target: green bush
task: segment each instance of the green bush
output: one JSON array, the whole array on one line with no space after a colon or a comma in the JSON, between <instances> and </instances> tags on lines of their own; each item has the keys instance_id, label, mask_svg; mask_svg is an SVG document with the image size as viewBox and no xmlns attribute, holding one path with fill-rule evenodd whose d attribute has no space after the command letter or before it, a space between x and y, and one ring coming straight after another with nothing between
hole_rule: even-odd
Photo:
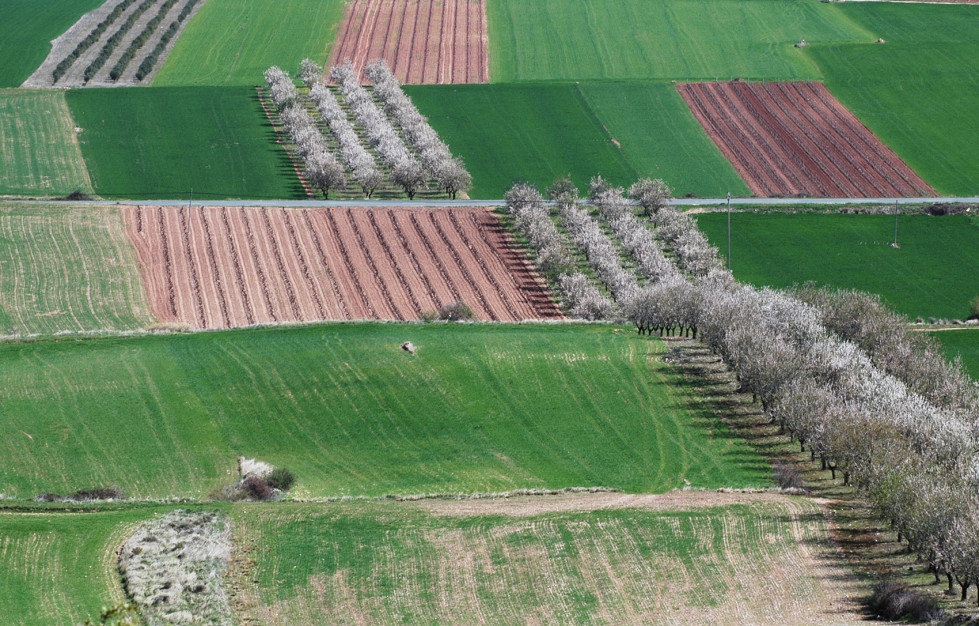
<instances>
[{"instance_id":1,"label":"green bush","mask_svg":"<svg viewBox=\"0 0 979 626\"><path fill-rule=\"evenodd\" d=\"M970 302L970 315L969 319L979 319L979 295L976 295Z\"/></svg>"},{"instance_id":2,"label":"green bush","mask_svg":"<svg viewBox=\"0 0 979 626\"><path fill-rule=\"evenodd\" d=\"M438 319L446 321L469 321L474 320L475 316L471 308L463 302L456 302L442 306L438 314Z\"/></svg>"},{"instance_id":3,"label":"green bush","mask_svg":"<svg viewBox=\"0 0 979 626\"><path fill-rule=\"evenodd\" d=\"M266 479L266 483L273 488L285 492L289 491L293 485L296 479L295 474L288 469L280 467L276 467Z\"/></svg>"}]
</instances>

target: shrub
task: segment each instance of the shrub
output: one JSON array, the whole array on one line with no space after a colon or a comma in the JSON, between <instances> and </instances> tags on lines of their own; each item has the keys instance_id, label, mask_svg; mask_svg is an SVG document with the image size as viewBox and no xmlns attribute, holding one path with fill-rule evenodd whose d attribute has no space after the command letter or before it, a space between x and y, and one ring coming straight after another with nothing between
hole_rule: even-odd
<instances>
[{"instance_id":1,"label":"shrub","mask_svg":"<svg viewBox=\"0 0 979 626\"><path fill-rule=\"evenodd\" d=\"M295 482L296 477L290 470L280 467L275 467L271 473L265 481L269 487L285 492L289 491Z\"/></svg>"},{"instance_id":2,"label":"shrub","mask_svg":"<svg viewBox=\"0 0 979 626\"><path fill-rule=\"evenodd\" d=\"M268 483L260 478L253 476L247 476L242 483L243 489L247 496L253 499L262 501L269 500L273 497L273 492Z\"/></svg>"},{"instance_id":3,"label":"shrub","mask_svg":"<svg viewBox=\"0 0 979 626\"><path fill-rule=\"evenodd\" d=\"M474 314L471 308L463 302L455 302L441 307L438 314L438 319L448 321L470 321L474 319Z\"/></svg>"},{"instance_id":4,"label":"shrub","mask_svg":"<svg viewBox=\"0 0 979 626\"><path fill-rule=\"evenodd\" d=\"M969 302L970 308L970 314L969 319L979 319L979 295L977 295Z\"/></svg>"},{"instance_id":5,"label":"shrub","mask_svg":"<svg viewBox=\"0 0 979 626\"><path fill-rule=\"evenodd\" d=\"M905 585L887 580L883 580L875 586L867 605L875 615L890 620L899 620L907 618L914 622L924 622L940 619L944 613L933 599L926 598Z\"/></svg>"},{"instance_id":6,"label":"shrub","mask_svg":"<svg viewBox=\"0 0 979 626\"><path fill-rule=\"evenodd\" d=\"M95 487L97 488L83 489L79 490L69 495L65 496L58 494L47 492L36 495L33 500L39 502L91 501L102 500L124 500L125 496L123 491L115 487Z\"/></svg>"},{"instance_id":7,"label":"shrub","mask_svg":"<svg viewBox=\"0 0 979 626\"><path fill-rule=\"evenodd\" d=\"M799 489L803 488L803 483L801 478L792 463L784 461L776 461L773 468L773 472L776 483L783 489Z\"/></svg>"}]
</instances>

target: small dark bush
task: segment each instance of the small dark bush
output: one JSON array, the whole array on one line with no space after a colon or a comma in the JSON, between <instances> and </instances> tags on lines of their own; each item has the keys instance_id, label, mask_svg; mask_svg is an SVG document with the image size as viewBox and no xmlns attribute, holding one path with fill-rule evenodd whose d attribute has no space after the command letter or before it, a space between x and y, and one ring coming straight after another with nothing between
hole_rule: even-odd
<instances>
[{"instance_id":1,"label":"small dark bush","mask_svg":"<svg viewBox=\"0 0 979 626\"><path fill-rule=\"evenodd\" d=\"M924 622L940 619L944 613L933 599L926 598L903 584L885 580L876 585L868 602L868 607L877 617L892 620L908 619L914 622Z\"/></svg>"},{"instance_id":2,"label":"small dark bush","mask_svg":"<svg viewBox=\"0 0 979 626\"><path fill-rule=\"evenodd\" d=\"M776 483L783 489L799 489L803 488L803 482L795 468L791 463L784 461L776 461L773 468L773 472Z\"/></svg>"},{"instance_id":3,"label":"small dark bush","mask_svg":"<svg viewBox=\"0 0 979 626\"><path fill-rule=\"evenodd\" d=\"M33 498L34 501L41 502L85 501L108 500L120 500L125 499L125 495L120 489L113 487L97 487L99 488L83 489L79 490L67 496L48 492L39 494Z\"/></svg>"},{"instance_id":4,"label":"small dark bush","mask_svg":"<svg viewBox=\"0 0 979 626\"><path fill-rule=\"evenodd\" d=\"M935 216L955 215L965 212L966 207L960 205L944 203L937 203L935 204L931 204L925 207L925 211L929 214Z\"/></svg>"},{"instance_id":5,"label":"small dark bush","mask_svg":"<svg viewBox=\"0 0 979 626\"><path fill-rule=\"evenodd\" d=\"M242 485L249 498L263 501L271 499L273 494L271 487L263 480L255 476L247 476L244 480Z\"/></svg>"},{"instance_id":6,"label":"small dark bush","mask_svg":"<svg viewBox=\"0 0 979 626\"><path fill-rule=\"evenodd\" d=\"M970 314L969 319L979 319L979 295L977 295L969 302L970 308Z\"/></svg>"},{"instance_id":7,"label":"small dark bush","mask_svg":"<svg viewBox=\"0 0 979 626\"><path fill-rule=\"evenodd\" d=\"M93 199L91 196L79 190L75 190L66 196L58 198L56 198L57 200L68 201L88 201Z\"/></svg>"},{"instance_id":8,"label":"small dark bush","mask_svg":"<svg viewBox=\"0 0 979 626\"><path fill-rule=\"evenodd\" d=\"M466 321L473 320L475 316L471 308L463 302L457 302L445 305L439 310L438 319L448 321Z\"/></svg>"},{"instance_id":9,"label":"small dark bush","mask_svg":"<svg viewBox=\"0 0 979 626\"><path fill-rule=\"evenodd\" d=\"M275 467L271 473L265 481L269 487L285 492L289 491L295 482L296 477L290 470L280 467Z\"/></svg>"},{"instance_id":10,"label":"small dark bush","mask_svg":"<svg viewBox=\"0 0 979 626\"><path fill-rule=\"evenodd\" d=\"M79 490L67 497L67 499L79 501L102 500L110 500L108 499L118 500L125 499L125 495L120 489L112 487L98 487L100 488L86 489Z\"/></svg>"}]
</instances>

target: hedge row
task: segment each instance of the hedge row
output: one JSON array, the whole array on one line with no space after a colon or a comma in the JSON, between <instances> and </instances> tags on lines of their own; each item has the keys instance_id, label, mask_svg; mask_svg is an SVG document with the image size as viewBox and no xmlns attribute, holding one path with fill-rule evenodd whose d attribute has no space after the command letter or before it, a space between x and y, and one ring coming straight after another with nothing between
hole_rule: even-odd
<instances>
[{"instance_id":1,"label":"hedge row","mask_svg":"<svg viewBox=\"0 0 979 626\"><path fill-rule=\"evenodd\" d=\"M52 73L54 83L58 81L78 58L82 54L97 41L105 31L135 0L124 0L115 7L105 19L96 26L76 47L66 58L61 61Z\"/></svg>"}]
</instances>

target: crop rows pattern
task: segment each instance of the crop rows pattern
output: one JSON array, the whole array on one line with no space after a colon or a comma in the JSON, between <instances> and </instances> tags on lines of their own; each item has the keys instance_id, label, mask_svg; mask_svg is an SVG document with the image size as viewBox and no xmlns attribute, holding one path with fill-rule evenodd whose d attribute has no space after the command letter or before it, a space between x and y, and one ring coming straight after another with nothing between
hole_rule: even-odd
<instances>
[{"instance_id":1,"label":"crop rows pattern","mask_svg":"<svg viewBox=\"0 0 979 626\"><path fill-rule=\"evenodd\" d=\"M493 213L480 209L351 209L289 210L280 208L172 207L123 207L128 236L135 246L152 311L161 322L185 323L195 328L229 328L263 323L355 319L413 320L458 300L470 305L479 319L507 321L561 317L561 313L530 266L514 248Z\"/></svg>"},{"instance_id":2,"label":"crop rows pattern","mask_svg":"<svg viewBox=\"0 0 979 626\"><path fill-rule=\"evenodd\" d=\"M51 87L104 86L120 84L139 84L155 74L164 61L175 38L179 35L193 13L200 8L205 0L124 0L115 3L111 1L84 16L63 35L53 42L52 50L45 61L24 84L25 87Z\"/></svg>"},{"instance_id":3,"label":"crop rows pattern","mask_svg":"<svg viewBox=\"0 0 979 626\"><path fill-rule=\"evenodd\" d=\"M819 83L803 82L768 83L728 82L724 83L691 83L679 85L678 90L699 122L757 196L885 197L933 196L937 193L858 120Z\"/></svg>"},{"instance_id":4,"label":"crop rows pattern","mask_svg":"<svg viewBox=\"0 0 979 626\"><path fill-rule=\"evenodd\" d=\"M485 0L356 0L348 4L330 58L330 65L338 65L350 59L358 73L371 61L384 58L400 82L407 84L485 83L489 81L488 38Z\"/></svg>"}]
</instances>

